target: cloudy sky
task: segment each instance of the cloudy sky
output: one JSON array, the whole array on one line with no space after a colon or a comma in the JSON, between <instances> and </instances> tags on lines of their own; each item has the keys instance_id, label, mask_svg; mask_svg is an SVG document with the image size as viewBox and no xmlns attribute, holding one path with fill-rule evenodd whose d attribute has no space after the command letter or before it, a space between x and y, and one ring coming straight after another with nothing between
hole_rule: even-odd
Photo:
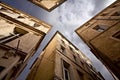
<instances>
[{"instance_id":1,"label":"cloudy sky","mask_svg":"<svg viewBox=\"0 0 120 80\"><path fill-rule=\"evenodd\" d=\"M102 10L109 5L115 1L116 0L68 0L57 8L52 11L53 12L48 12L26 0L0 0L12 6L29 14L37 18L46 22L51 25L52 25L52 29L51 30L46 36L44 40L41 45L42 45L35 55L33 56L29 62L29 63L22 73L19 77L18 80L24 80L25 77L29 71L29 69L31 65L35 59L39 54L40 52L48 41L49 41L52 36L57 30L59 31L68 39L80 49L86 56L90 58L97 70L100 71L105 78L107 80L114 80L110 74L106 69L101 63L100 61L96 59L96 57L92 54L87 46L78 36L74 31L76 29L82 25L82 24L86 22L91 18Z\"/></svg>"}]
</instances>

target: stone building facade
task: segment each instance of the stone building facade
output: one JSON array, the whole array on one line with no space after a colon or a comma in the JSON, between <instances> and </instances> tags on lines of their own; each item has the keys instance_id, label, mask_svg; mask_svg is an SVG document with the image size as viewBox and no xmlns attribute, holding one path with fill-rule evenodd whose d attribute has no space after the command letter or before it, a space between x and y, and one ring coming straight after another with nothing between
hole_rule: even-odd
<instances>
[{"instance_id":1,"label":"stone building facade","mask_svg":"<svg viewBox=\"0 0 120 80\"><path fill-rule=\"evenodd\" d=\"M51 11L59 6L67 0L28 0L35 4L46 10L50 12Z\"/></svg>"},{"instance_id":2,"label":"stone building facade","mask_svg":"<svg viewBox=\"0 0 120 80\"><path fill-rule=\"evenodd\" d=\"M120 79L120 49L120 1L117 1L115 2L111 5L109 6L105 9L90 20L81 26L77 29L76 28L76 33L80 36L91 49L91 50L97 58L101 60L110 71L111 72L113 73Z\"/></svg>"},{"instance_id":3,"label":"stone building facade","mask_svg":"<svg viewBox=\"0 0 120 80\"><path fill-rule=\"evenodd\" d=\"M104 80L104 79L101 74L97 71L95 69L92 65L90 60L81 52L70 42L59 32L56 32L55 34L44 49L43 50L39 57L36 59L30 70L30 72L26 80Z\"/></svg>"},{"instance_id":4,"label":"stone building facade","mask_svg":"<svg viewBox=\"0 0 120 80\"><path fill-rule=\"evenodd\" d=\"M31 16L24 13L15 9L8 5L1 2L0 3L0 80L15 80L16 78L20 73L26 65L26 64L31 57L35 53L39 46L41 42L49 30L50 30L51 26L35 18L31 17Z\"/></svg>"}]
</instances>

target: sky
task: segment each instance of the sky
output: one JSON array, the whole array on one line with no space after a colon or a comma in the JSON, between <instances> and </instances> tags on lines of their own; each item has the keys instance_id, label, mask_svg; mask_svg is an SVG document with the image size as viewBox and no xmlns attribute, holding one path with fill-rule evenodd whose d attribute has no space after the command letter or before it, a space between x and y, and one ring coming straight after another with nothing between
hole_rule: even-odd
<instances>
[{"instance_id":1,"label":"sky","mask_svg":"<svg viewBox=\"0 0 120 80\"><path fill-rule=\"evenodd\" d=\"M68 0L61 5L55 9L53 11L49 12L41 8L30 2L26 0L0 0L14 7L19 10L20 10L37 18L43 21L44 21L49 24L52 25L52 29L50 31L46 36L42 42L39 49L33 57L31 58L26 67L23 71L21 75L19 76L17 80L24 80L26 77L27 73L29 73L29 69L32 64L44 47L48 42L57 30L59 31L69 40L78 48L88 57L89 57L92 62L94 67L99 71L102 73L103 77L107 80L114 80L110 74L106 69L102 63L91 53L89 48L80 38L74 31L79 27L90 19L106 7L114 2L116 0Z\"/></svg>"}]
</instances>

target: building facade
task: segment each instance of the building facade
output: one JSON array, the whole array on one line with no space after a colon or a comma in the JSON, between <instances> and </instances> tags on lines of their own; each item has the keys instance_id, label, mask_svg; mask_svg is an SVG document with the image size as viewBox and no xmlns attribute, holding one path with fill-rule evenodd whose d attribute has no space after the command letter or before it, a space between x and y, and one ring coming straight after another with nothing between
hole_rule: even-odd
<instances>
[{"instance_id":1,"label":"building facade","mask_svg":"<svg viewBox=\"0 0 120 80\"><path fill-rule=\"evenodd\" d=\"M1 2L0 3L0 80L15 80L16 78L20 73L26 65L28 61L31 57L35 53L39 46L41 42L49 30L50 30L51 26L37 19L30 16L9 6L8 5Z\"/></svg>"},{"instance_id":2,"label":"building facade","mask_svg":"<svg viewBox=\"0 0 120 80\"><path fill-rule=\"evenodd\" d=\"M28 0L35 4L44 9L50 12L51 11L57 7L59 6L67 0Z\"/></svg>"},{"instance_id":3,"label":"building facade","mask_svg":"<svg viewBox=\"0 0 120 80\"><path fill-rule=\"evenodd\" d=\"M104 79L100 73L95 70L95 69L92 65L90 60L81 52L70 42L61 34L62 33L57 32L55 34L44 49L43 48L43 52L40 55L35 61L31 68L30 67L30 72L26 80L104 80Z\"/></svg>"},{"instance_id":4,"label":"building facade","mask_svg":"<svg viewBox=\"0 0 120 80\"><path fill-rule=\"evenodd\" d=\"M111 5L109 6L104 10L90 20L76 30L76 32L85 42L91 49L91 50L97 58L101 60L110 71L111 72L113 73L120 79L120 49L120 1L117 1L115 2Z\"/></svg>"}]
</instances>

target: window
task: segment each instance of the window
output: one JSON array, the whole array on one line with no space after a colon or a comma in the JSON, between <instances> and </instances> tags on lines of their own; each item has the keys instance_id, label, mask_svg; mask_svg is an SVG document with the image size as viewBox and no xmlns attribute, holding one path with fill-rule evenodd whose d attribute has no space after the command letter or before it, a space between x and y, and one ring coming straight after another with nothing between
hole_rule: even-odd
<instances>
[{"instance_id":1,"label":"window","mask_svg":"<svg viewBox=\"0 0 120 80\"><path fill-rule=\"evenodd\" d=\"M120 31L119 31L112 36L115 38L120 39Z\"/></svg>"},{"instance_id":2,"label":"window","mask_svg":"<svg viewBox=\"0 0 120 80\"><path fill-rule=\"evenodd\" d=\"M83 66L85 64L81 61L80 61Z\"/></svg>"},{"instance_id":3,"label":"window","mask_svg":"<svg viewBox=\"0 0 120 80\"><path fill-rule=\"evenodd\" d=\"M65 43L62 39L61 41L64 46L65 44Z\"/></svg>"},{"instance_id":4,"label":"window","mask_svg":"<svg viewBox=\"0 0 120 80\"><path fill-rule=\"evenodd\" d=\"M22 16L18 16L18 18L25 18Z\"/></svg>"},{"instance_id":5,"label":"window","mask_svg":"<svg viewBox=\"0 0 120 80\"><path fill-rule=\"evenodd\" d=\"M73 52L74 51L73 48L69 46L69 49Z\"/></svg>"},{"instance_id":6,"label":"window","mask_svg":"<svg viewBox=\"0 0 120 80\"><path fill-rule=\"evenodd\" d=\"M37 0L35 1L41 2L43 0Z\"/></svg>"},{"instance_id":7,"label":"window","mask_svg":"<svg viewBox=\"0 0 120 80\"><path fill-rule=\"evenodd\" d=\"M91 24L87 22L86 24L85 22L85 26L87 26Z\"/></svg>"},{"instance_id":8,"label":"window","mask_svg":"<svg viewBox=\"0 0 120 80\"><path fill-rule=\"evenodd\" d=\"M102 25L97 25L92 29L98 30L96 31L102 32L106 30L108 28L106 26Z\"/></svg>"},{"instance_id":9,"label":"window","mask_svg":"<svg viewBox=\"0 0 120 80\"><path fill-rule=\"evenodd\" d=\"M114 8L118 6L116 5L114 5L109 8Z\"/></svg>"},{"instance_id":10,"label":"window","mask_svg":"<svg viewBox=\"0 0 120 80\"><path fill-rule=\"evenodd\" d=\"M2 11L6 10L8 10L2 7L0 10L4 10Z\"/></svg>"},{"instance_id":11,"label":"window","mask_svg":"<svg viewBox=\"0 0 120 80\"><path fill-rule=\"evenodd\" d=\"M22 36L27 33L28 33L28 32L20 28L16 27L15 27L13 31L14 32L9 33L9 35L2 38L0 38L0 43L6 43L11 41L15 39L20 37L21 36Z\"/></svg>"},{"instance_id":12,"label":"window","mask_svg":"<svg viewBox=\"0 0 120 80\"><path fill-rule=\"evenodd\" d=\"M83 76L83 72L82 74L78 69L77 71L79 78L79 80L84 80Z\"/></svg>"},{"instance_id":13,"label":"window","mask_svg":"<svg viewBox=\"0 0 120 80\"><path fill-rule=\"evenodd\" d=\"M63 80L70 80L70 73L69 68L70 66L67 62L63 61Z\"/></svg>"},{"instance_id":14,"label":"window","mask_svg":"<svg viewBox=\"0 0 120 80\"><path fill-rule=\"evenodd\" d=\"M73 55L75 61L77 61L76 57L77 56Z\"/></svg>"},{"instance_id":15,"label":"window","mask_svg":"<svg viewBox=\"0 0 120 80\"><path fill-rule=\"evenodd\" d=\"M65 48L61 45L61 49L60 50L61 52L65 52Z\"/></svg>"},{"instance_id":16,"label":"window","mask_svg":"<svg viewBox=\"0 0 120 80\"><path fill-rule=\"evenodd\" d=\"M69 70L66 68L64 68L64 80L70 80L69 75Z\"/></svg>"},{"instance_id":17,"label":"window","mask_svg":"<svg viewBox=\"0 0 120 80\"><path fill-rule=\"evenodd\" d=\"M38 61L38 57L37 57L34 62L30 68L30 69L34 68L34 67Z\"/></svg>"},{"instance_id":18,"label":"window","mask_svg":"<svg viewBox=\"0 0 120 80\"><path fill-rule=\"evenodd\" d=\"M111 16L120 16L120 11L116 11L118 12L116 12Z\"/></svg>"},{"instance_id":19,"label":"window","mask_svg":"<svg viewBox=\"0 0 120 80\"><path fill-rule=\"evenodd\" d=\"M14 30L14 34L20 34L21 36L29 32L25 30L17 27L15 27Z\"/></svg>"},{"instance_id":20,"label":"window","mask_svg":"<svg viewBox=\"0 0 120 80\"><path fill-rule=\"evenodd\" d=\"M35 22L34 27L40 27L40 24L36 23Z\"/></svg>"},{"instance_id":21,"label":"window","mask_svg":"<svg viewBox=\"0 0 120 80\"><path fill-rule=\"evenodd\" d=\"M101 16L107 16L109 14L107 13L102 13Z\"/></svg>"},{"instance_id":22,"label":"window","mask_svg":"<svg viewBox=\"0 0 120 80\"><path fill-rule=\"evenodd\" d=\"M13 50L7 50L9 51L5 52L4 56L1 58L8 59L10 57L14 56L15 55L15 51Z\"/></svg>"},{"instance_id":23,"label":"window","mask_svg":"<svg viewBox=\"0 0 120 80\"><path fill-rule=\"evenodd\" d=\"M0 67L0 73L6 68L2 66L1 66Z\"/></svg>"}]
</instances>

